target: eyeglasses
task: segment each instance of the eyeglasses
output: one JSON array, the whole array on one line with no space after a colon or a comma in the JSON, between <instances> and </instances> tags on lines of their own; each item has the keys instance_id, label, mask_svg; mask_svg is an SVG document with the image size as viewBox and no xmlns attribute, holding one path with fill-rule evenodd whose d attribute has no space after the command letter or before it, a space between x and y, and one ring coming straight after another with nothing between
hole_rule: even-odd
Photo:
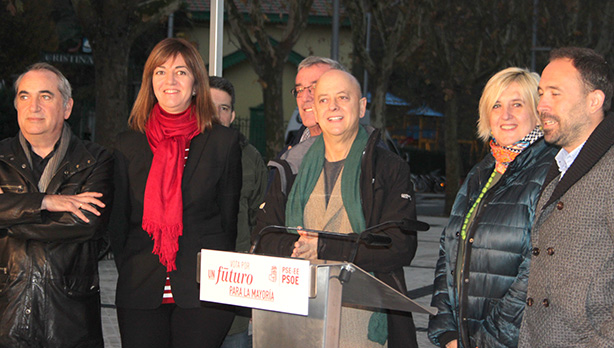
<instances>
[{"instance_id":1,"label":"eyeglasses","mask_svg":"<svg viewBox=\"0 0 614 348\"><path fill-rule=\"evenodd\" d=\"M312 85L304 87L300 87L296 88L296 87L290 90L291 94L296 98L297 98L305 91L312 95L315 87L315 84L312 84Z\"/></svg>"}]
</instances>

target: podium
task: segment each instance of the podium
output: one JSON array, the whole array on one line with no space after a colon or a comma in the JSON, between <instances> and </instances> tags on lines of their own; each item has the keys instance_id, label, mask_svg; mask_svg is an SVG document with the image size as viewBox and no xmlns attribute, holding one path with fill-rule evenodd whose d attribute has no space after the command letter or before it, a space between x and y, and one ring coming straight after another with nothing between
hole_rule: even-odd
<instances>
[{"instance_id":1,"label":"podium","mask_svg":"<svg viewBox=\"0 0 614 348\"><path fill-rule=\"evenodd\" d=\"M341 325L341 306L356 306L373 309L390 309L417 313L436 314L436 308L425 308L353 264L344 262L335 262L319 260L311 263L313 271L312 290L309 301L308 316L303 316L277 312L254 309L252 314L253 322L253 343L255 348L274 347L311 347L334 348L339 346L339 341ZM350 278L344 284L338 279L341 272L350 272Z\"/></svg>"},{"instance_id":2,"label":"podium","mask_svg":"<svg viewBox=\"0 0 614 348\"><path fill-rule=\"evenodd\" d=\"M202 250L203 258L200 262L199 279L201 283L201 300L211 301L253 308L253 344L255 348L283 347L328 348L338 348L342 323L341 319L342 306L356 307L375 310L383 309L430 314L436 314L436 309L431 307L423 307L352 263L321 260L312 261L228 252ZM271 269L281 271L274 281L278 283L283 276L283 270L292 270L293 274L300 274L302 292L286 291L292 284L270 291L271 297L284 304L272 310L266 307L271 302L254 295L262 293L222 283L219 275L226 283L242 279L251 279L250 285L262 288L267 288L266 282L271 281ZM292 311L284 309L292 302L305 302L307 315L285 313ZM228 265L234 265L236 272L231 274L228 269L233 267ZM218 293L214 295L204 294L207 292ZM216 274L216 270L223 270L221 274ZM296 266L288 263L303 263Z\"/></svg>"}]
</instances>

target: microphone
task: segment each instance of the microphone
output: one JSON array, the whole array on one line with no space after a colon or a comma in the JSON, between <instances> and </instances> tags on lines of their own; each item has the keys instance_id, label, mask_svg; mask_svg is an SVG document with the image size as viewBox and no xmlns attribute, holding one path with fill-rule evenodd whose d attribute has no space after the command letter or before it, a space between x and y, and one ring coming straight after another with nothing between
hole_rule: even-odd
<instances>
[{"instance_id":1,"label":"microphone","mask_svg":"<svg viewBox=\"0 0 614 348\"><path fill-rule=\"evenodd\" d=\"M365 233L367 234L361 234L359 240L361 240L366 243L365 244L373 246L388 246L392 243L392 239L387 235L381 235L369 233Z\"/></svg>"},{"instance_id":2,"label":"microphone","mask_svg":"<svg viewBox=\"0 0 614 348\"><path fill-rule=\"evenodd\" d=\"M254 254L257 248L262 237L265 233L263 232L271 232L277 229L280 229L285 230L285 226L273 225L267 225L260 230L256 236L248 252L250 254Z\"/></svg>"},{"instance_id":3,"label":"microphone","mask_svg":"<svg viewBox=\"0 0 614 348\"><path fill-rule=\"evenodd\" d=\"M404 218L400 220L396 220L385 222L380 225L388 223L395 223L401 229L405 231L427 231L430 229L430 225L425 222L413 219L408 218ZM374 226L375 227L378 225Z\"/></svg>"},{"instance_id":4,"label":"microphone","mask_svg":"<svg viewBox=\"0 0 614 348\"><path fill-rule=\"evenodd\" d=\"M378 235L373 232L381 232L388 228L396 226L405 231L426 231L430 229L430 225L424 222L407 218L402 218L404 219L387 221L373 226L364 230L356 241L347 265L341 268L338 278L341 283L344 284L350 281L351 273L355 270L352 266L355 260L360 242L361 241L383 241L387 239L387 244L380 244L376 242L372 243L366 243L367 245L378 246L389 246L392 241L389 235Z\"/></svg>"},{"instance_id":5,"label":"microphone","mask_svg":"<svg viewBox=\"0 0 614 348\"><path fill-rule=\"evenodd\" d=\"M352 233L345 233L335 232L323 230L319 230L304 228L292 227L277 225L267 225L260 230L255 238L253 243L249 251L250 254L254 254L259 244L262 237L270 232L285 233L289 230L298 231L300 230L312 233L325 235L329 235L344 238L348 238L355 239L359 238L359 235Z\"/></svg>"},{"instance_id":6,"label":"microphone","mask_svg":"<svg viewBox=\"0 0 614 348\"><path fill-rule=\"evenodd\" d=\"M382 232L386 229L395 226L404 231L426 231L430 229L430 225L424 222L408 218L404 218L400 220L390 220L370 227L366 229L359 234L359 238L355 240L354 248L348 262L353 263L356 257L360 241L364 241L366 245L377 246L389 246L392 241L388 235L384 234L373 234L378 232Z\"/></svg>"},{"instance_id":7,"label":"microphone","mask_svg":"<svg viewBox=\"0 0 614 348\"><path fill-rule=\"evenodd\" d=\"M429 223L407 218L403 218L405 219L388 221L378 224L366 229L359 234L351 233L344 233L322 230L318 230L305 228L291 227L279 225L268 225L262 228L258 233L249 251L250 254L254 254L261 240L264 235L272 232L281 233L286 233L290 230L296 231L300 230L313 233L320 235L327 235L347 239L352 239L355 243L355 247L349 261L353 262L356 256L357 249L360 242L373 246L389 246L392 241L388 235L382 234L374 234L393 226L399 226L402 230L413 231L427 231L430 227Z\"/></svg>"}]
</instances>

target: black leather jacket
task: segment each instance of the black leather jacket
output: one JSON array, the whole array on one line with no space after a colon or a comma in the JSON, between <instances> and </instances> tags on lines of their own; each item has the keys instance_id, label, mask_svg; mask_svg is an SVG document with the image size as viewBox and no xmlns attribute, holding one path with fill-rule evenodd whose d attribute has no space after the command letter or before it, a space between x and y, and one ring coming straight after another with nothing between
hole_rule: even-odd
<instances>
[{"instance_id":1,"label":"black leather jacket","mask_svg":"<svg viewBox=\"0 0 614 348\"><path fill-rule=\"evenodd\" d=\"M98 145L83 141L72 135L66 155L46 190L48 194L72 195L88 191L103 193L101 200L107 205L100 216L84 211L90 222L85 223L70 213L53 213L40 209L44 193L40 193L17 137L0 142L0 187L4 193L0 195L0 347L63 347L103 347L100 311L100 295L97 263L99 244L105 230L112 198L113 161L111 154Z\"/></svg>"}]
</instances>

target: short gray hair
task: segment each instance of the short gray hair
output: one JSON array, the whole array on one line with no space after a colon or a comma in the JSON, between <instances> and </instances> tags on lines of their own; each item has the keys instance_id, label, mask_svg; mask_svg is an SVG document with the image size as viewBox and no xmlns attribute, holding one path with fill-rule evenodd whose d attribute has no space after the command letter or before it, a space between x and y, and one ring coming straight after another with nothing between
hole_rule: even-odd
<instances>
[{"instance_id":1,"label":"short gray hair","mask_svg":"<svg viewBox=\"0 0 614 348\"><path fill-rule=\"evenodd\" d=\"M70 84L68 80L61 72L61 71L52 65L44 62L40 62L32 65L24 72L17 78L14 84L15 93L17 94L19 85L22 79L27 73L31 71L42 70L46 70L51 72L55 74L58 78L58 89L62 96L64 107L66 107L67 103L72 97L72 89Z\"/></svg>"},{"instance_id":2,"label":"short gray hair","mask_svg":"<svg viewBox=\"0 0 614 348\"><path fill-rule=\"evenodd\" d=\"M298 66L297 71L299 71L304 68L319 64L329 65L332 69L341 70L347 72L346 68L342 64L335 60L329 58L317 56L308 56L300 62Z\"/></svg>"}]
</instances>

